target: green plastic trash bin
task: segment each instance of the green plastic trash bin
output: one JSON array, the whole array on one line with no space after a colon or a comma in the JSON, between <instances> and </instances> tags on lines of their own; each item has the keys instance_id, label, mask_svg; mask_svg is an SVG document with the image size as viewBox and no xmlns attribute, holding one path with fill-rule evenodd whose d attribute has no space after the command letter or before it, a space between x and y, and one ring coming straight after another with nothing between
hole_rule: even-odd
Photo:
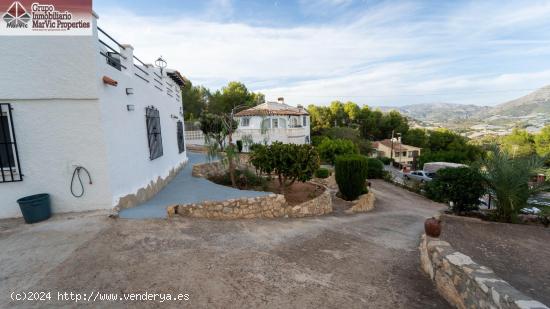
<instances>
[{"instance_id":1,"label":"green plastic trash bin","mask_svg":"<svg viewBox=\"0 0 550 309\"><path fill-rule=\"evenodd\" d=\"M26 223L30 224L39 222L48 219L51 215L51 211L50 198L49 194L38 194L36 195L28 196L17 200L21 210L23 216Z\"/></svg>"}]
</instances>

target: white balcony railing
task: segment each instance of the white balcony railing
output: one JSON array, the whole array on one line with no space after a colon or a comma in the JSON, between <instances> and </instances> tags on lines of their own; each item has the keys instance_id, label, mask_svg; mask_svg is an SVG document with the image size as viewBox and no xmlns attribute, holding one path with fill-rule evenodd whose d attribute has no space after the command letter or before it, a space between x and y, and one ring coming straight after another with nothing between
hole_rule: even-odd
<instances>
[{"instance_id":1,"label":"white balcony railing","mask_svg":"<svg viewBox=\"0 0 550 309\"><path fill-rule=\"evenodd\" d=\"M164 93L169 97L173 98L175 101L180 102L180 89L175 83L171 83L165 72L162 71L150 64L145 63L133 54L133 47L121 44L107 33L99 27L97 27L98 32L99 50L100 55L106 58L106 64L122 72L125 72L133 76L149 86L154 88Z\"/></svg>"}]
</instances>

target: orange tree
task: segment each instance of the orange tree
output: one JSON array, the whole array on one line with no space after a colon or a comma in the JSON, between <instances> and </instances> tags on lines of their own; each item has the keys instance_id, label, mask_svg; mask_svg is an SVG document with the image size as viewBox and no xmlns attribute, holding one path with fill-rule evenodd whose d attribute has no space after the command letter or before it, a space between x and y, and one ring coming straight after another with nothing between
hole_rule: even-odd
<instances>
[{"instance_id":1,"label":"orange tree","mask_svg":"<svg viewBox=\"0 0 550 309\"><path fill-rule=\"evenodd\" d=\"M251 154L250 161L259 173L276 174L279 184L279 188L280 192L284 193L285 189L295 183L295 181L305 182L311 179L315 171L319 168L320 162L319 156L315 148L310 145L285 144L276 141L272 145L255 147L255 149Z\"/></svg>"}]
</instances>

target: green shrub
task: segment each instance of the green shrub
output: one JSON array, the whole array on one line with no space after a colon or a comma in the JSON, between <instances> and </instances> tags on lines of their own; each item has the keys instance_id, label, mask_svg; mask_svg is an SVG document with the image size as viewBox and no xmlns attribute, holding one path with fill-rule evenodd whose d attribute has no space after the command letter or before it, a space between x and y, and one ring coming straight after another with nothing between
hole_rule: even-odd
<instances>
[{"instance_id":1,"label":"green shrub","mask_svg":"<svg viewBox=\"0 0 550 309\"><path fill-rule=\"evenodd\" d=\"M328 169L324 168L318 168L315 173L315 177L320 178L328 178L330 175L330 173Z\"/></svg>"},{"instance_id":2,"label":"green shrub","mask_svg":"<svg viewBox=\"0 0 550 309\"><path fill-rule=\"evenodd\" d=\"M387 157L382 157L378 159L385 165L390 165L392 163L392 159Z\"/></svg>"},{"instance_id":3,"label":"green shrub","mask_svg":"<svg viewBox=\"0 0 550 309\"><path fill-rule=\"evenodd\" d=\"M343 198L347 200L354 200L362 194L368 192L365 185L368 171L368 160L365 156L353 154L354 155L341 155L336 158L335 173L336 181Z\"/></svg>"},{"instance_id":4,"label":"green shrub","mask_svg":"<svg viewBox=\"0 0 550 309\"><path fill-rule=\"evenodd\" d=\"M369 158L368 161L368 168L367 177L370 179L379 179L383 178L384 174L384 164L379 159L373 158Z\"/></svg>"},{"instance_id":5,"label":"green shrub","mask_svg":"<svg viewBox=\"0 0 550 309\"><path fill-rule=\"evenodd\" d=\"M322 161L332 164L334 164L337 156L351 154L358 154L359 151L356 145L350 140L336 139L333 140L326 138L321 143L317 148Z\"/></svg>"},{"instance_id":6,"label":"green shrub","mask_svg":"<svg viewBox=\"0 0 550 309\"><path fill-rule=\"evenodd\" d=\"M364 155L368 155L372 153L373 152L373 148L371 142L365 139L359 139L355 141L355 142L358 148L360 154Z\"/></svg>"},{"instance_id":7,"label":"green shrub","mask_svg":"<svg viewBox=\"0 0 550 309\"><path fill-rule=\"evenodd\" d=\"M543 190L547 190L550 186L549 181L536 185L529 184L533 175L541 171L544 167L544 159L535 155L523 157L516 157L500 149L497 145L492 145L490 151L484 160L481 162L483 167L482 172L489 189L489 193L495 198L496 206L496 217L499 221L510 222L516 222L519 211L527 205L529 197Z\"/></svg>"},{"instance_id":8,"label":"green shrub","mask_svg":"<svg viewBox=\"0 0 550 309\"><path fill-rule=\"evenodd\" d=\"M315 146L321 145L320 144L323 140L327 138L328 137L322 136L317 135L315 136L311 136L311 143L314 147Z\"/></svg>"},{"instance_id":9,"label":"green shrub","mask_svg":"<svg viewBox=\"0 0 550 309\"><path fill-rule=\"evenodd\" d=\"M264 147L264 145L256 143L254 143L249 146L249 151L252 152L259 148Z\"/></svg>"},{"instance_id":10,"label":"green shrub","mask_svg":"<svg viewBox=\"0 0 550 309\"><path fill-rule=\"evenodd\" d=\"M257 175L253 172L248 170L235 170L235 176L240 187L248 187L263 186L267 181L262 177ZM230 173L226 172L225 174L217 176L210 177L209 179L216 183L228 186L231 186L232 184L230 177Z\"/></svg>"},{"instance_id":11,"label":"green shrub","mask_svg":"<svg viewBox=\"0 0 550 309\"><path fill-rule=\"evenodd\" d=\"M292 185L296 181L305 182L311 179L314 173L319 167L319 156L315 148L310 145L283 144L279 142L275 142L268 146L259 146L251 153L250 162L256 169L259 173L276 174L279 181L280 191L284 192L285 188Z\"/></svg>"},{"instance_id":12,"label":"green shrub","mask_svg":"<svg viewBox=\"0 0 550 309\"><path fill-rule=\"evenodd\" d=\"M475 169L468 167L460 168L446 168L438 171L434 180L426 183L425 188L426 196L435 201L448 203L453 202L451 210L455 213L459 213L477 209L479 204L479 198L485 193L484 180L481 174Z\"/></svg>"},{"instance_id":13,"label":"green shrub","mask_svg":"<svg viewBox=\"0 0 550 309\"><path fill-rule=\"evenodd\" d=\"M354 128L344 127L335 127L331 128L326 128L321 130L320 135L317 142L312 144L317 146L321 143L323 138L328 138L334 140L339 139L348 140L354 143L357 147L360 154L367 155L372 152L372 145L370 141L361 137L360 131Z\"/></svg>"}]
</instances>

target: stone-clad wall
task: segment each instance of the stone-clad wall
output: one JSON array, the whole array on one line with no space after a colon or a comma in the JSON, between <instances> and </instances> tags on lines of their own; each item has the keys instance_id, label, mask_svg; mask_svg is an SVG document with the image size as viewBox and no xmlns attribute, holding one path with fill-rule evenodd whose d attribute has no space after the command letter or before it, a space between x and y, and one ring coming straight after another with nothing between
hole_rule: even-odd
<instances>
[{"instance_id":1,"label":"stone-clad wall","mask_svg":"<svg viewBox=\"0 0 550 309\"><path fill-rule=\"evenodd\" d=\"M325 189L325 191L319 196L313 199L300 204L295 206L286 206L286 214L290 217L299 217L316 216L328 214L333 211L332 204L332 200L331 195L329 191Z\"/></svg>"},{"instance_id":2,"label":"stone-clad wall","mask_svg":"<svg viewBox=\"0 0 550 309\"><path fill-rule=\"evenodd\" d=\"M301 217L321 215L327 214L332 212L332 200L329 192L326 190L321 195L311 200L298 205L292 206L288 205L283 195L275 194L251 198L232 199L224 201L207 201L200 203L173 206L168 208L168 215L172 216L176 214L187 217L218 219L241 219L264 218L291 217Z\"/></svg>"},{"instance_id":3,"label":"stone-clad wall","mask_svg":"<svg viewBox=\"0 0 550 309\"><path fill-rule=\"evenodd\" d=\"M195 177L208 178L210 177L219 175L224 173L226 169L221 162L210 162L212 163L207 163L197 164L193 165L192 170L192 176Z\"/></svg>"},{"instance_id":4,"label":"stone-clad wall","mask_svg":"<svg viewBox=\"0 0 550 309\"><path fill-rule=\"evenodd\" d=\"M181 205L177 206L176 214L187 217L218 219L236 219L243 218L247 219L256 218L268 218L281 217L286 215L286 201L283 195L271 194L270 195L251 198L230 199L225 201L206 201L201 203Z\"/></svg>"},{"instance_id":5,"label":"stone-clad wall","mask_svg":"<svg viewBox=\"0 0 550 309\"><path fill-rule=\"evenodd\" d=\"M528 297L514 288L506 282L496 276L493 271L472 261L471 258L453 249L449 243L423 235L421 240L420 249L421 266L434 282L440 294L452 305L458 308L512 308L516 309L537 308L548 308L543 304Z\"/></svg>"},{"instance_id":6,"label":"stone-clad wall","mask_svg":"<svg viewBox=\"0 0 550 309\"><path fill-rule=\"evenodd\" d=\"M171 169L167 177L163 178L159 177L155 180L152 180L145 188L140 188L137 192L133 194L129 194L125 196L120 198L118 203L114 209L117 213L122 209L129 208L133 207L150 199L163 189L166 185L172 181L179 172L183 169L187 162L181 163L177 168Z\"/></svg>"},{"instance_id":7,"label":"stone-clad wall","mask_svg":"<svg viewBox=\"0 0 550 309\"><path fill-rule=\"evenodd\" d=\"M192 172L192 176L194 177L209 178L213 176L217 176L224 175L227 171L227 166L224 166L219 160L214 162L198 164L193 165ZM237 165L237 169L248 169L249 167L245 160L241 160Z\"/></svg>"},{"instance_id":8,"label":"stone-clad wall","mask_svg":"<svg viewBox=\"0 0 550 309\"><path fill-rule=\"evenodd\" d=\"M345 212L351 213L355 213L366 212L370 211L375 208L374 207L375 197L374 193L370 192L369 193L362 195L355 201L353 201L354 205Z\"/></svg>"}]
</instances>

